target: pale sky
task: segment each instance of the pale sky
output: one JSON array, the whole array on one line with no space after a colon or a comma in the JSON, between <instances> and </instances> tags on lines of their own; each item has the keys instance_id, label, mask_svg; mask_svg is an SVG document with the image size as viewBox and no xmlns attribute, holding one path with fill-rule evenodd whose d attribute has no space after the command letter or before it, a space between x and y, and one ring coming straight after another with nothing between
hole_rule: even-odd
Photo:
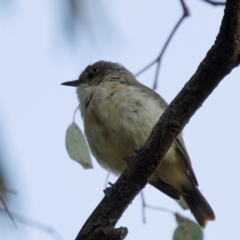
<instances>
[{"instance_id":1,"label":"pale sky","mask_svg":"<svg viewBox=\"0 0 240 240\"><path fill-rule=\"evenodd\" d=\"M8 205L10 210L55 229L65 240L74 239L87 218L102 199L106 173L93 158L94 170L85 170L77 163L69 159L65 146L65 133L72 120L73 113L78 104L74 88L60 86L60 83L77 78L81 71L89 64L99 60L118 61L131 71L135 73L157 57L168 35L181 15L180 1L134 0L119 0L85 1L87 11L81 15L82 23L90 18L91 23L79 29L75 43L68 40L63 31L64 13L65 6L59 5L59 1L26 1L12 0L9 4L0 2L0 81L1 144L4 150L9 179L9 187L16 190L18 194L9 198ZM204 231L205 240L215 240L238 239L239 235L238 231L240 219L239 208L239 197L240 165L238 156L240 127L239 88L240 69L235 69L223 81L186 126L183 133L187 148L202 192L216 213L216 221L209 223ZM200 0L187 1L191 16L185 19L162 59L158 91L169 103L190 78L213 43L218 32L223 14L223 7L213 7ZM159 240L170 240L177 225L173 214L146 209L147 224L143 224L141 214L141 201L139 195L124 214L117 226L129 227L128 240L144 239ZM0 238L6 240L14 239L35 240L46 240L55 239L53 235L19 223L15 229L6 215L0 214ZM143 190L148 204L166 208L194 220L190 212L182 210L177 203L152 187L148 186ZM144 84L153 87L154 67L137 78ZM78 112L77 122L82 128L82 123ZM115 182L116 178L111 176L110 181Z\"/></svg>"}]
</instances>

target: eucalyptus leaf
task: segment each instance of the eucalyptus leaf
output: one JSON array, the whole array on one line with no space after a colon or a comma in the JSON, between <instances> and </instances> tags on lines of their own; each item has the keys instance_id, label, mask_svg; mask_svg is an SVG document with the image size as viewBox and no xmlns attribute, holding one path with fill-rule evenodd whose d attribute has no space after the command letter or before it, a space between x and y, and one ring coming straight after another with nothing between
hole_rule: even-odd
<instances>
[{"instance_id":1,"label":"eucalyptus leaf","mask_svg":"<svg viewBox=\"0 0 240 240\"><path fill-rule=\"evenodd\" d=\"M73 122L68 128L66 134L66 145L67 151L71 159L72 159L80 163L83 167L85 169L93 168L93 167L89 151L89 149L84 136L82 132L75 122Z\"/></svg>"},{"instance_id":2,"label":"eucalyptus leaf","mask_svg":"<svg viewBox=\"0 0 240 240\"><path fill-rule=\"evenodd\" d=\"M182 215L176 214L176 220L178 224L178 227L175 229L173 237L173 240L203 240L203 232L200 226L196 223L187 218L180 216Z\"/></svg>"}]
</instances>

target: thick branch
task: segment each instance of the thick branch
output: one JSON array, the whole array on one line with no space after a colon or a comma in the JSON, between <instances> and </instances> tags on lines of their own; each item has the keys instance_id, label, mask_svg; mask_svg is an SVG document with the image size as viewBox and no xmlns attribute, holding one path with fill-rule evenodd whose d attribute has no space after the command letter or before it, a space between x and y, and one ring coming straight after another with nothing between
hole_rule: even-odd
<instances>
[{"instance_id":1,"label":"thick branch","mask_svg":"<svg viewBox=\"0 0 240 240\"><path fill-rule=\"evenodd\" d=\"M125 210L142 188L144 188L149 178L159 164L174 140L197 110L225 76L230 73L233 68L239 65L240 59L240 0L228 0L221 26L220 31L214 44L200 64L196 72L172 102L162 116L154 128L149 138L142 149L136 150L131 157L129 166L113 186L107 189L105 196L86 222L76 238L77 240L84 239L124 239L127 233L125 228L114 229L115 225L122 215Z\"/></svg>"}]
</instances>

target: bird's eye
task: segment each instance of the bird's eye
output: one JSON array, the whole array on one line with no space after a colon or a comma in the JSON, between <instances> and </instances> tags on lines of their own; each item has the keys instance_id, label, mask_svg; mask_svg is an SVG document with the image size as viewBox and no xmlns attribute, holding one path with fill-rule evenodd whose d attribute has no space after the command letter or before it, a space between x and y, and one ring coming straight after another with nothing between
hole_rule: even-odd
<instances>
[{"instance_id":1,"label":"bird's eye","mask_svg":"<svg viewBox=\"0 0 240 240\"><path fill-rule=\"evenodd\" d=\"M95 76L91 73L90 74L89 72L88 77L91 81L94 77Z\"/></svg>"}]
</instances>

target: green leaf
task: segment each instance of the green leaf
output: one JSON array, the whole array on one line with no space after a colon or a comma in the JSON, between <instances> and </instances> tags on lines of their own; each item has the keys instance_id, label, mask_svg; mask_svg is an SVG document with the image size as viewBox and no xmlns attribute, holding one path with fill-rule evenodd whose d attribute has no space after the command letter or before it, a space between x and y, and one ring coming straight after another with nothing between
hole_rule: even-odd
<instances>
[{"instance_id":1,"label":"green leaf","mask_svg":"<svg viewBox=\"0 0 240 240\"><path fill-rule=\"evenodd\" d=\"M89 151L88 146L86 142L85 138L79 127L73 122L68 128L66 134L66 146L68 154L69 154L70 158L80 163L83 167L85 169L93 168L93 167Z\"/></svg>"},{"instance_id":2,"label":"green leaf","mask_svg":"<svg viewBox=\"0 0 240 240\"><path fill-rule=\"evenodd\" d=\"M177 201L178 203L184 210L189 209L188 205L187 204L183 198L182 195L179 201Z\"/></svg>"},{"instance_id":3,"label":"green leaf","mask_svg":"<svg viewBox=\"0 0 240 240\"><path fill-rule=\"evenodd\" d=\"M173 237L173 240L203 240L203 232L200 226L196 223L187 218L180 216L182 215L176 214L175 213L177 224L178 222L178 227L175 229Z\"/></svg>"}]
</instances>

